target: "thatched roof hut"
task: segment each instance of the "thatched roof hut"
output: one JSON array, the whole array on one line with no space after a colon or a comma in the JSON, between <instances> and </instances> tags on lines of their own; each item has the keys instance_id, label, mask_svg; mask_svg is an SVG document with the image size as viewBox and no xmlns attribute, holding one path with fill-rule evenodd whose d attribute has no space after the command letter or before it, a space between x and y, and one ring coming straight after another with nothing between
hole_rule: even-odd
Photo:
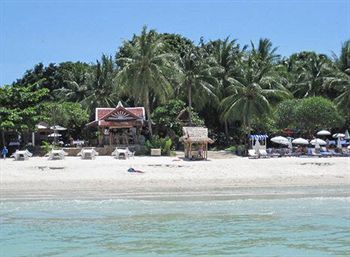
<instances>
[{"instance_id":1,"label":"thatched roof hut","mask_svg":"<svg viewBox=\"0 0 350 257\"><path fill-rule=\"evenodd\" d=\"M208 137L208 130L207 128L199 127L183 127L183 136L179 139L184 143L185 153L185 157L191 159L195 158L198 159L207 159L207 155L208 145L209 144L213 143L214 141Z\"/></svg>"}]
</instances>

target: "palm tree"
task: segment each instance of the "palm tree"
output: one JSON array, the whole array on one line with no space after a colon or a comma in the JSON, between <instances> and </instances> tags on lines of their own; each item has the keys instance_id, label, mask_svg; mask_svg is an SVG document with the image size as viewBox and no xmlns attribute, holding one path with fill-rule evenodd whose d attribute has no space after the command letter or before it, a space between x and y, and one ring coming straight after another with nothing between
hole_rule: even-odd
<instances>
[{"instance_id":1,"label":"palm tree","mask_svg":"<svg viewBox=\"0 0 350 257\"><path fill-rule=\"evenodd\" d=\"M325 79L331 71L331 62L326 55L320 55L313 52L303 52L292 55L287 62L288 70L292 75L292 80L290 86L290 88L294 95L298 97L304 97L322 95L325 91Z\"/></svg>"},{"instance_id":2,"label":"palm tree","mask_svg":"<svg viewBox=\"0 0 350 257\"><path fill-rule=\"evenodd\" d=\"M60 63L58 70L60 74L60 78L62 81L63 86L61 88L54 90L54 94L60 99L64 101L78 102L82 102L89 94L89 90L88 83L91 79L93 75L93 70L91 66L87 64L79 62L74 63L70 62Z\"/></svg>"},{"instance_id":3,"label":"palm tree","mask_svg":"<svg viewBox=\"0 0 350 257\"><path fill-rule=\"evenodd\" d=\"M197 47L193 46L188 46L183 55L180 59L180 67L181 71L182 79L181 87L187 90L188 105L189 119L189 124L192 125L192 103L195 102L197 109L201 109L208 101L208 96L215 99L216 95L215 94L216 89L219 83L218 82L217 76L220 71L220 68L212 57L210 57L206 51L202 48Z\"/></svg>"},{"instance_id":4,"label":"palm tree","mask_svg":"<svg viewBox=\"0 0 350 257\"><path fill-rule=\"evenodd\" d=\"M349 113L350 105L350 39L349 41L344 42L341 49L341 53L338 58L335 54L334 57L336 66L331 76L327 79L326 84L331 87L336 89L340 94L335 98L335 102L338 108L346 113ZM350 114L347 115L350 117Z\"/></svg>"},{"instance_id":5,"label":"palm tree","mask_svg":"<svg viewBox=\"0 0 350 257\"><path fill-rule=\"evenodd\" d=\"M115 86L116 82L114 80L116 71L114 66L113 61L111 56L102 55L101 61L97 61L97 64L93 68L93 73L88 76L86 84L87 88L86 97L80 102L82 105L90 110L90 116L93 116L95 108L100 107L111 107L116 105L116 98L114 93L115 91Z\"/></svg>"},{"instance_id":6,"label":"palm tree","mask_svg":"<svg viewBox=\"0 0 350 257\"><path fill-rule=\"evenodd\" d=\"M283 85L284 81L277 74L275 66L272 65L273 58L263 55L258 54L253 46L252 52L241 61L239 73L236 78L231 78L232 84L228 87L229 95L221 101L222 116L223 120L230 121L241 121L242 126L249 136L251 129L251 122L253 118L260 117L269 113L271 109L272 102L278 100L282 99L290 95ZM266 60L265 64L260 60ZM273 54L274 50L269 52Z\"/></svg>"},{"instance_id":7,"label":"palm tree","mask_svg":"<svg viewBox=\"0 0 350 257\"><path fill-rule=\"evenodd\" d=\"M152 124L151 117L150 96L152 95L157 98L163 103L173 90L168 79L172 71L174 73L175 61L175 55L171 53L167 53L165 46L160 36L153 30L147 31L147 27L144 26L140 36L135 36L132 42L124 42L124 51L127 56L118 57L117 61L121 67L117 76L118 80L122 85L126 91L133 95L135 100L142 103L145 107L148 121L148 128L151 135L152 135Z\"/></svg>"},{"instance_id":8,"label":"palm tree","mask_svg":"<svg viewBox=\"0 0 350 257\"><path fill-rule=\"evenodd\" d=\"M230 40L228 36L225 40L218 40L209 42L206 47L209 53L213 56L217 63L222 69L219 75L219 84L218 89L216 94L219 101L223 100L224 98L228 96L227 88L231 85L231 79L236 77L238 74L239 63L241 59L246 48L245 45L241 51L239 44L236 43L236 40ZM225 134L228 135L228 123L225 119L224 124Z\"/></svg>"}]
</instances>

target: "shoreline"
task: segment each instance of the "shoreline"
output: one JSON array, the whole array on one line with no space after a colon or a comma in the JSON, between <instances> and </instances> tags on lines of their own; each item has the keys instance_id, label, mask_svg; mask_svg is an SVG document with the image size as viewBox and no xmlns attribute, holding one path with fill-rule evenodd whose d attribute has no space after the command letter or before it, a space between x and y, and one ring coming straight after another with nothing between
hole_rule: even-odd
<instances>
[{"instance_id":1,"label":"shoreline","mask_svg":"<svg viewBox=\"0 0 350 257\"><path fill-rule=\"evenodd\" d=\"M185 191L161 191L117 192L113 190L82 190L78 191L74 190L66 191L59 190L55 191L51 190L37 192L33 191L26 191L14 190L9 191L3 190L1 192L2 196L0 202L11 201L30 201L53 200L137 200L182 201L199 201L222 200L237 200L260 199L278 199L301 198L313 198L321 197L325 198L342 197L350 197L350 185L338 187L338 185L333 187L327 186L303 186L277 187L244 187L216 190L210 188L204 191L197 190Z\"/></svg>"},{"instance_id":2,"label":"shoreline","mask_svg":"<svg viewBox=\"0 0 350 257\"><path fill-rule=\"evenodd\" d=\"M194 199L236 199L259 198L307 197L350 196L350 158L305 158L289 157L285 158L252 160L245 158L237 157L197 162L180 161L171 157L138 157L126 160L117 160L107 156L100 156L93 160L82 160L76 157L68 157L64 160L49 161L45 158L34 157L27 161L0 160L0 187L1 201L14 200L67 199L169 199L179 200ZM142 170L146 172L142 174L126 172L131 167Z\"/></svg>"}]
</instances>

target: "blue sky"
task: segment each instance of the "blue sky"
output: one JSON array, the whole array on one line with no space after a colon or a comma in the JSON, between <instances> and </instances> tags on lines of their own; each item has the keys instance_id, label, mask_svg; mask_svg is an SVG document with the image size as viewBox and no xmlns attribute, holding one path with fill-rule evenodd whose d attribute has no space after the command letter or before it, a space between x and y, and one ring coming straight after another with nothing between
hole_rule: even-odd
<instances>
[{"instance_id":1,"label":"blue sky","mask_svg":"<svg viewBox=\"0 0 350 257\"><path fill-rule=\"evenodd\" d=\"M342 0L314 1L310 0L298 1L288 0L234 1L186 1L182 0L172 1L115 1L99 0L75 1L63 0L59 1L39 0L34 1L28 0L0 0L0 85L11 83L22 76L26 70L30 69L37 63L42 62L46 65L52 62L74 61L95 62L104 53L114 55L116 51L123 41L129 39L135 33L139 33L143 25L154 28L159 32L179 33L197 42L202 35L205 40L229 37L238 39L240 44L246 44L251 41L257 42L259 38L264 37L271 39L280 54L287 56L292 53L304 50L312 50L330 55L333 51L338 53L342 42L350 38L350 0Z\"/></svg>"}]
</instances>

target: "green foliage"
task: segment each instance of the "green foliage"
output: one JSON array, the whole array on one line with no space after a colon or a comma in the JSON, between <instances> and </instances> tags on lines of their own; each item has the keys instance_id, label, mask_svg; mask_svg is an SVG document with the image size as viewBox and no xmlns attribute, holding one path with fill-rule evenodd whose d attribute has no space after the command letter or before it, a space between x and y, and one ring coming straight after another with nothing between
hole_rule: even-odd
<instances>
[{"instance_id":1,"label":"green foliage","mask_svg":"<svg viewBox=\"0 0 350 257\"><path fill-rule=\"evenodd\" d=\"M81 104L77 103L68 102L58 103L54 103L49 102L43 103L40 107L40 114L42 118L42 121L45 121L52 125L60 125L67 128L69 133L74 136L79 134L81 132L81 128L88 122L89 116L86 110L82 108Z\"/></svg>"},{"instance_id":2,"label":"green foliage","mask_svg":"<svg viewBox=\"0 0 350 257\"><path fill-rule=\"evenodd\" d=\"M331 101L322 97L311 97L299 101L301 102L296 106L295 115L296 117L295 124L299 126L303 130L311 135L317 130L321 129L340 128L344 125L344 118L340 115L335 106Z\"/></svg>"},{"instance_id":3,"label":"green foliage","mask_svg":"<svg viewBox=\"0 0 350 257\"><path fill-rule=\"evenodd\" d=\"M167 138L162 138L158 136L154 136L149 140L147 140L145 144L148 154L150 154L152 148L157 148L161 149L162 156L163 155L167 155L167 156L171 155L171 152L172 142L171 138L165 137Z\"/></svg>"},{"instance_id":4,"label":"green foliage","mask_svg":"<svg viewBox=\"0 0 350 257\"><path fill-rule=\"evenodd\" d=\"M24 86L16 85L0 87L0 130L11 129L16 129L20 131L33 130L38 121L40 121L40 118L37 106L47 97L48 93L48 89L44 88L38 90L38 84L37 83Z\"/></svg>"},{"instance_id":5,"label":"green foliage","mask_svg":"<svg viewBox=\"0 0 350 257\"><path fill-rule=\"evenodd\" d=\"M42 141L42 145L40 147L44 155L48 153L52 150L58 147L54 146L56 145L50 143L46 141Z\"/></svg>"},{"instance_id":6,"label":"green foliage","mask_svg":"<svg viewBox=\"0 0 350 257\"><path fill-rule=\"evenodd\" d=\"M295 100L288 100L283 102L277 106L276 115L276 122L277 126L281 129L286 128L295 128L299 129L305 133L309 136L313 135L317 130L324 129L341 128L344 124L344 118L340 114L336 108L333 102L325 98L321 97L310 97L305 99Z\"/></svg>"},{"instance_id":7,"label":"green foliage","mask_svg":"<svg viewBox=\"0 0 350 257\"><path fill-rule=\"evenodd\" d=\"M182 129L183 125L177 117L181 111L185 110L186 106L185 102L178 100L171 100L164 105L157 107L152 114L152 119L156 124L159 129L165 128L167 131L167 135L171 136L174 134L178 137L182 136ZM192 111L192 121L193 125L198 126L203 126L204 122L200 118L196 112Z\"/></svg>"},{"instance_id":8,"label":"green foliage","mask_svg":"<svg viewBox=\"0 0 350 257\"><path fill-rule=\"evenodd\" d=\"M151 116L151 110L150 97L152 96L158 99L159 103L164 103L168 96L172 93L173 89L168 79L173 72L175 67L174 54L170 52L166 52L166 47L161 38L155 30L151 30L147 31L147 27L144 27L140 36L135 36L133 42L124 42L122 51L128 55L126 57L120 56L118 57L117 61L120 67L120 70L117 77L118 81L137 103L142 103L145 108L148 121L148 127L151 135L152 135Z\"/></svg>"},{"instance_id":9,"label":"green foliage","mask_svg":"<svg viewBox=\"0 0 350 257\"><path fill-rule=\"evenodd\" d=\"M225 151L229 151L235 153L237 149L237 147L235 146L231 146L227 148L226 147Z\"/></svg>"},{"instance_id":10,"label":"green foliage","mask_svg":"<svg viewBox=\"0 0 350 257\"><path fill-rule=\"evenodd\" d=\"M277 128L282 129L287 128L291 126L291 124L294 124L297 119L296 114L296 106L298 105L299 101L300 100L292 99L291 99L283 101L276 106L275 117L275 121Z\"/></svg>"},{"instance_id":11,"label":"green foliage","mask_svg":"<svg viewBox=\"0 0 350 257\"><path fill-rule=\"evenodd\" d=\"M201 39L198 45L178 34L159 33L144 27L140 34L134 36L120 47L114 58L105 54L96 63L88 64L81 62L66 62L44 66L41 62L25 72L24 76L9 86L0 86L0 130L16 130L20 132L33 130L38 121L46 121L68 127L71 134L81 134L82 125L94 118L96 107L114 107L120 99L129 106L144 106L151 135L153 123L159 135L171 137L176 145L176 138L182 134L182 125L176 118L180 111L188 108L192 124L202 126L204 122L217 140L215 145L219 148L246 140L246 134L253 131L271 133L286 127L300 128L305 132L318 128L349 127L350 120L350 40L345 41L338 56L334 55L333 59L323 54L312 52L301 52L282 59L269 39L260 39L258 43L241 47L235 39L218 39L206 43ZM316 110L323 112L319 106L324 104L331 115L321 114L332 123L320 123L308 115ZM311 100L307 102L293 100L280 102L293 97L297 99L309 98L314 96L321 96L333 101L339 112L323 100Z\"/></svg>"}]
</instances>

